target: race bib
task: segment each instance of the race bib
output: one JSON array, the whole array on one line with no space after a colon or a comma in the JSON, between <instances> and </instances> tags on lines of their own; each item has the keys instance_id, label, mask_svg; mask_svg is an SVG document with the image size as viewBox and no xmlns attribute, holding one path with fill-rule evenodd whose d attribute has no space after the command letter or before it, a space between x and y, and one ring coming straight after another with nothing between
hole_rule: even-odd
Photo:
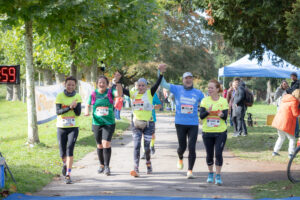
<instances>
[{"instance_id":1,"label":"race bib","mask_svg":"<svg viewBox=\"0 0 300 200\"><path fill-rule=\"evenodd\" d=\"M184 114L192 114L193 112L193 105L181 105L181 113Z\"/></svg>"},{"instance_id":2,"label":"race bib","mask_svg":"<svg viewBox=\"0 0 300 200\"><path fill-rule=\"evenodd\" d=\"M75 117L62 117L61 121L61 125L64 127L76 126L75 125Z\"/></svg>"},{"instance_id":3,"label":"race bib","mask_svg":"<svg viewBox=\"0 0 300 200\"><path fill-rule=\"evenodd\" d=\"M107 107L97 107L96 110L96 115L99 116L107 116L109 113L109 108Z\"/></svg>"},{"instance_id":4,"label":"race bib","mask_svg":"<svg viewBox=\"0 0 300 200\"><path fill-rule=\"evenodd\" d=\"M133 110L141 110L139 111L144 110L144 101L143 101L140 99L136 99L133 103Z\"/></svg>"},{"instance_id":5,"label":"race bib","mask_svg":"<svg viewBox=\"0 0 300 200\"><path fill-rule=\"evenodd\" d=\"M214 117L216 118L212 117L208 117L207 120L207 126L210 127L219 127L220 125L220 118Z\"/></svg>"}]
</instances>

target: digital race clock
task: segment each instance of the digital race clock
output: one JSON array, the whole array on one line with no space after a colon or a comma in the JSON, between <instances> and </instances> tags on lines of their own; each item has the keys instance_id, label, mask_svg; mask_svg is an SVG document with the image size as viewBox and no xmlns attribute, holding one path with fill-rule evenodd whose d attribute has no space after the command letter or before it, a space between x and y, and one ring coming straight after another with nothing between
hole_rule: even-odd
<instances>
[{"instance_id":1,"label":"digital race clock","mask_svg":"<svg viewBox=\"0 0 300 200\"><path fill-rule=\"evenodd\" d=\"M0 68L0 84L19 84L20 82L20 66L18 65L13 66L9 66L1 65Z\"/></svg>"}]
</instances>

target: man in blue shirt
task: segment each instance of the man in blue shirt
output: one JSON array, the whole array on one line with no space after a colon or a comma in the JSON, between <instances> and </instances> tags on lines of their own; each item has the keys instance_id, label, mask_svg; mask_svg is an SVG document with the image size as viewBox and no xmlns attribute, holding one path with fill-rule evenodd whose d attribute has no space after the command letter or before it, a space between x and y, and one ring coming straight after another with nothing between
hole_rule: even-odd
<instances>
[{"instance_id":1,"label":"man in blue shirt","mask_svg":"<svg viewBox=\"0 0 300 200\"><path fill-rule=\"evenodd\" d=\"M177 169L183 169L183 155L188 145L189 152L188 161L188 167L187 178L190 179L194 178L192 172L193 168L196 158L196 145L198 134L198 127L199 123L198 114L198 106L201 101L204 97L204 94L200 90L193 88L193 75L189 72L185 72L183 75L183 85L175 85L167 83L164 77L161 83L161 86L169 90L174 95L176 107L175 124L178 140L179 145L177 151L179 159L177 165Z\"/></svg>"}]
</instances>

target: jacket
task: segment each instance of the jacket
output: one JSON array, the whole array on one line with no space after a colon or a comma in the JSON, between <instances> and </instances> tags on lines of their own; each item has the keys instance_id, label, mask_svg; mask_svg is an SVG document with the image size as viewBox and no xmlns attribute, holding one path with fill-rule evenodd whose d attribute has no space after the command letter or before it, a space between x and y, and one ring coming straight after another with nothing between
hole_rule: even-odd
<instances>
[{"instance_id":1,"label":"jacket","mask_svg":"<svg viewBox=\"0 0 300 200\"><path fill-rule=\"evenodd\" d=\"M292 94L293 91L297 89L300 89L300 84L299 80L295 80L297 81L293 81L291 84L291 85L292 86L285 91L289 94Z\"/></svg>"},{"instance_id":2,"label":"jacket","mask_svg":"<svg viewBox=\"0 0 300 200\"><path fill-rule=\"evenodd\" d=\"M233 103L234 104L238 105L236 106L240 106L244 107L245 105L244 101L245 99L245 83L242 81L241 81L236 92L235 93Z\"/></svg>"},{"instance_id":3,"label":"jacket","mask_svg":"<svg viewBox=\"0 0 300 200\"><path fill-rule=\"evenodd\" d=\"M291 135L295 135L296 122L297 116L299 116L300 115L300 111L298 107L299 106L299 102L296 98L289 94L282 96L281 104L277 113L276 114L272 123L272 127L273 127L280 130L285 132Z\"/></svg>"}]
</instances>

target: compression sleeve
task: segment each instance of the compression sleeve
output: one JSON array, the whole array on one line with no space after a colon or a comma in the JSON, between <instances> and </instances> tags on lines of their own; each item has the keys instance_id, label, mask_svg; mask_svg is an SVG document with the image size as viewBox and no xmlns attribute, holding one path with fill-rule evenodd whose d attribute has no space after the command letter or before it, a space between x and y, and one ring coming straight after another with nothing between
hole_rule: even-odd
<instances>
[{"instance_id":1,"label":"compression sleeve","mask_svg":"<svg viewBox=\"0 0 300 200\"><path fill-rule=\"evenodd\" d=\"M70 109L71 111L70 107L62 108L62 104L56 104L56 113L57 115L61 115L68 112Z\"/></svg>"}]
</instances>

